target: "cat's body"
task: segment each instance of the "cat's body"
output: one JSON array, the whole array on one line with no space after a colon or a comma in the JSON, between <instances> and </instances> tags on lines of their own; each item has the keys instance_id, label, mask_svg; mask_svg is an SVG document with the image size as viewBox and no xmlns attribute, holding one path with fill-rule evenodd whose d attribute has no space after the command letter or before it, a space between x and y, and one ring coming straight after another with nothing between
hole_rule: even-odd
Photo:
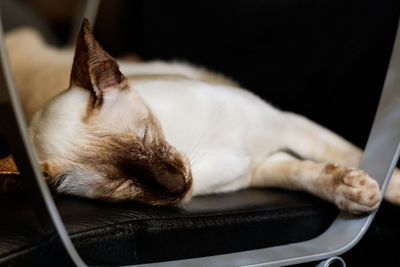
<instances>
[{"instance_id":1,"label":"cat's body","mask_svg":"<svg viewBox=\"0 0 400 267\"><path fill-rule=\"evenodd\" d=\"M277 110L253 94L240 88L230 79L185 64L156 62L150 63L121 63L120 69L127 79L116 70L111 58L100 50L84 25L78 41L70 87L43 106L33 119L30 128L31 135L39 161L49 183L61 192L112 201L133 200L155 204L175 203L189 199L192 195L231 191L252 186L268 186L307 191L335 203L342 209L357 212L369 211L377 207L381 198L378 185L369 175L360 170L347 168L359 166L362 155L362 151L333 133L298 115ZM389 190L389 201L400 202L397 193L400 176L397 170ZM68 73L60 72L60 84L68 80ZM107 67L102 74L103 66L96 65L99 57ZM31 104L25 111L30 114L34 109ZM56 95L62 88L45 95ZM59 68L67 68L71 66L66 63ZM81 50L87 51L80 56Z\"/></svg>"},{"instance_id":2,"label":"cat's body","mask_svg":"<svg viewBox=\"0 0 400 267\"><path fill-rule=\"evenodd\" d=\"M283 163L283 167L290 171L289 166L284 162L293 161L314 165L310 162L298 161L291 154L315 161L339 163L348 167L358 167L362 154L360 150L333 133L298 115L278 110L248 91L224 83L212 84L197 79L199 75L193 67L181 65L180 77L165 76L160 78L157 74L163 67L171 71L171 65L166 63L147 63L129 67L121 64L121 69L128 77L133 77L130 84L142 97L160 123L167 141L189 157L193 176L193 195L232 191L253 186L267 186L306 190L326 199L336 201L326 194L317 191L322 187L327 187L323 190L333 186L323 182L318 186L312 180L327 168L324 164L311 166L309 177L278 176L277 172L284 173L279 166L272 166L276 162ZM144 68L148 74L146 78L135 79ZM371 195L363 188L368 197L374 196L376 190ZM377 194L371 201L377 201ZM267 165L267 171L263 170Z\"/></svg>"},{"instance_id":3,"label":"cat's body","mask_svg":"<svg viewBox=\"0 0 400 267\"><path fill-rule=\"evenodd\" d=\"M225 191L231 191L250 186L252 175L252 171L266 159L277 152L290 151L288 139L293 138L300 134L296 128L290 129L287 122L297 115L279 111L249 92L238 88L224 85L212 85L196 80L182 78L174 80L154 80L150 76L148 80L132 81L131 85L140 95L158 119L164 132L167 141L190 158L193 177L193 189L195 194L201 194ZM292 151L296 154L300 154L300 151ZM129 78L129 72L125 72Z\"/></svg>"}]
</instances>

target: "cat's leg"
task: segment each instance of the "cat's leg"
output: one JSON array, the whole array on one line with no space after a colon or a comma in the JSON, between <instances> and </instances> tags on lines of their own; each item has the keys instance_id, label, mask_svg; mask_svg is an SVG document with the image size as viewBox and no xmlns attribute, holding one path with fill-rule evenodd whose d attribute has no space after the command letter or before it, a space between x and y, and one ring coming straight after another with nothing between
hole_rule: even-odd
<instances>
[{"instance_id":1,"label":"cat's leg","mask_svg":"<svg viewBox=\"0 0 400 267\"><path fill-rule=\"evenodd\" d=\"M193 195L199 195L212 193L234 191L243 188L248 187L251 179L251 162L250 158L244 155L239 155L232 151L226 150L218 151L220 150L214 151L210 150L203 154L199 153L203 155L192 162L193 188Z\"/></svg>"},{"instance_id":2,"label":"cat's leg","mask_svg":"<svg viewBox=\"0 0 400 267\"><path fill-rule=\"evenodd\" d=\"M347 167L359 167L362 157L363 151L334 133L319 125L299 115L285 112L284 114L285 118L288 123L285 132L285 142L290 150L304 159L311 159L320 162L329 162L338 163ZM400 170L396 168L393 174L390 182L385 194L385 199L394 204L400 205Z\"/></svg>"},{"instance_id":3,"label":"cat's leg","mask_svg":"<svg viewBox=\"0 0 400 267\"><path fill-rule=\"evenodd\" d=\"M307 160L300 160L283 152L279 152L269 157L256 167L252 175L251 185L258 187L275 187L294 190L306 191L317 196L334 203L341 209L356 213L365 212L373 210L378 207L381 197L379 185L366 173L361 170L344 167L338 164L324 163L320 163Z\"/></svg>"},{"instance_id":4,"label":"cat's leg","mask_svg":"<svg viewBox=\"0 0 400 267\"><path fill-rule=\"evenodd\" d=\"M335 133L298 114L287 112L283 112L285 124L284 137L284 141L288 149L304 159L308 159L319 162L334 162L349 167L358 167L362 158L363 151Z\"/></svg>"}]
</instances>

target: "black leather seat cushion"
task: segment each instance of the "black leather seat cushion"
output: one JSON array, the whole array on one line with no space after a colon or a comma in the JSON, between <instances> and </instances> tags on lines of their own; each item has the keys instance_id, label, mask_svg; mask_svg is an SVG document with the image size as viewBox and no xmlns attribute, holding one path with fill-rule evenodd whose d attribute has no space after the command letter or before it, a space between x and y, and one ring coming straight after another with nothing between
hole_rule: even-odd
<instances>
[{"instance_id":1,"label":"black leather seat cushion","mask_svg":"<svg viewBox=\"0 0 400 267\"><path fill-rule=\"evenodd\" d=\"M120 265L170 260L220 254L266 247L309 239L322 233L329 225L337 213L336 208L330 204L304 193L259 189L249 189L238 192L197 198L180 207L154 207L132 203L112 204L66 196L57 196L56 201L65 224L79 253L89 265ZM0 221L0 262L4 265L61 265L63 261L58 250L59 243L55 236L45 237L24 194L13 194L0 197L0 211L3 215Z\"/></svg>"}]
</instances>

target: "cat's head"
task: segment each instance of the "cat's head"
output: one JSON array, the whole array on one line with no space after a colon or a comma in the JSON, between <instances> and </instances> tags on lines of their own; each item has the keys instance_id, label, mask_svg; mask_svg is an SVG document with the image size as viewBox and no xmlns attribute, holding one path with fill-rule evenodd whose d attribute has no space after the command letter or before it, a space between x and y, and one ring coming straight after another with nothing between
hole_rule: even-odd
<instances>
[{"instance_id":1,"label":"cat's head","mask_svg":"<svg viewBox=\"0 0 400 267\"><path fill-rule=\"evenodd\" d=\"M98 199L113 201L132 200L152 204L165 204L179 202L191 196L192 180L189 162L185 155L172 146L166 141L159 123L141 97L129 85L115 60L101 48L91 32L88 21L84 20L77 42L69 89L50 100L34 115L30 127L30 134L42 170L48 182L56 191Z\"/></svg>"}]
</instances>

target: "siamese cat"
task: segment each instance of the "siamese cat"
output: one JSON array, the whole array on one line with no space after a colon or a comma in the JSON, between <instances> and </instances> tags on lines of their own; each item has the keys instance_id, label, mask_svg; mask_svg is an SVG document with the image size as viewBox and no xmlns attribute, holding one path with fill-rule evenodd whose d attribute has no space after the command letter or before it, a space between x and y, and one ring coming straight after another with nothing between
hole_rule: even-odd
<instances>
[{"instance_id":1,"label":"siamese cat","mask_svg":"<svg viewBox=\"0 0 400 267\"><path fill-rule=\"evenodd\" d=\"M377 208L382 198L379 186L376 181L365 172L357 168L362 158L362 151L339 136L299 115L278 110L226 77L187 64L158 62L142 63L122 62L118 64L98 43L91 32L88 21L84 20L78 36L72 66L72 51L51 48L31 32L27 31L11 34L7 39L10 60L26 115L30 121L29 132L40 166L48 184L57 192L113 202L124 201L134 201L155 205L164 205L184 202L197 195L233 191L249 187L272 187L305 191L336 204L340 209L355 213L372 211ZM396 169L385 198L400 205L400 172ZM0 167L3 178L7 177L17 179L18 172L10 156L2 160Z\"/></svg>"}]
</instances>

